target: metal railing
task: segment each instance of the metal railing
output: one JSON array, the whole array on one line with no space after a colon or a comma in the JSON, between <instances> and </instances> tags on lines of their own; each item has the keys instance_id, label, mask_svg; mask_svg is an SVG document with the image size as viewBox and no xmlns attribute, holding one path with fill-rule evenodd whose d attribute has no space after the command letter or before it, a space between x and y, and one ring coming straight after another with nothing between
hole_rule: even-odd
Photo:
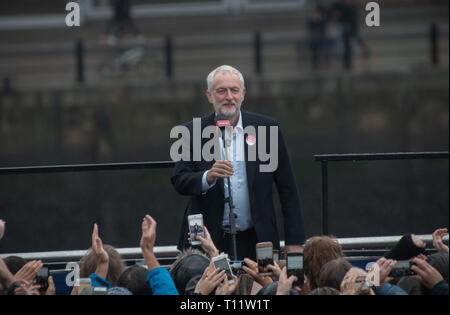
<instances>
[{"instance_id":1,"label":"metal railing","mask_svg":"<svg viewBox=\"0 0 450 315\"><path fill-rule=\"evenodd\" d=\"M326 154L314 155L316 161L322 162L322 191L323 195L322 210L322 234L329 234L328 223L328 162L335 161L364 161L387 160L424 159L448 159L449 151L443 152L417 152L395 153L375 153L353 154ZM14 167L4 167L0 168L0 175L47 173L57 173L91 171L95 171L137 169L148 169L171 168L176 164L172 161L157 161L153 162L137 162L115 163L91 164L61 165ZM345 251L367 255L375 252L372 250L384 250L396 244L402 236L383 236L381 237L367 237L339 238L338 241ZM62 262L77 261L86 254L86 250L70 250L68 251L34 252L35 253L18 253L0 254L0 257L5 257L11 255L16 255L28 260L35 259L40 259L46 262ZM155 253L158 259L173 259L179 252L175 246L162 246L160 247L155 247ZM142 259L141 248L122 248L117 250L124 259ZM431 235L418 235L428 244L432 244L432 239ZM280 241L280 246L284 249L284 241ZM448 236L444 239L448 242Z\"/></svg>"},{"instance_id":2,"label":"metal railing","mask_svg":"<svg viewBox=\"0 0 450 315\"><path fill-rule=\"evenodd\" d=\"M153 162L136 162L114 163L88 164L61 165L39 166L17 167L6 167L0 168L0 175L5 174L24 174L47 173L81 172L82 171L94 171L117 170L146 169L169 168L174 166L176 162L170 161L157 161Z\"/></svg>"},{"instance_id":3,"label":"metal railing","mask_svg":"<svg viewBox=\"0 0 450 315\"><path fill-rule=\"evenodd\" d=\"M378 257L397 244L402 236L382 236L380 237L364 237L342 238L337 239L343 250L349 259L358 259L361 257ZM10 256L19 256L26 260L41 260L46 264L57 263L78 262L87 253L87 249L82 250L72 250L56 251L34 252L12 253L0 253L0 257L4 258ZM162 265L167 261L173 261L180 252L176 246L155 246L154 251L155 255ZM117 251L124 260L138 261L143 259L142 253L140 247L134 247L130 248L118 248ZM426 243L428 247L432 245L432 235L426 234L417 236ZM448 244L449 236L444 236L444 242ZM284 250L284 241L280 241L280 248Z\"/></svg>"},{"instance_id":4,"label":"metal railing","mask_svg":"<svg viewBox=\"0 0 450 315\"><path fill-rule=\"evenodd\" d=\"M227 44L241 48L243 53L238 58L252 65L253 73L259 76L267 72L269 68L283 56L290 60L310 60L302 56L307 56L309 49L309 39L304 29L294 32L271 33L258 31L246 33L216 36L193 36L185 37L168 35L149 40L144 44L138 45L150 53L146 58L153 58L154 62L153 66L161 75L151 80L178 78L184 62L182 55L190 56L188 52L196 49L203 51ZM106 63L115 50L108 46L91 41L75 39L73 43L51 43L40 45L18 45L0 47L0 57L13 58L20 56L28 59L33 58L39 64L37 57L45 58L45 56L51 57L55 55L73 58L73 77L77 83L93 82L98 74L94 71L101 65L87 60L101 58ZM420 39L424 41L423 61L428 60L431 66L436 67L443 63L440 56L445 49L445 39L448 34L448 27L432 23L428 26L411 27L407 29L390 30L389 34L369 33L365 34L365 39L369 42L389 40L395 41ZM376 58L383 58L407 53L410 46L406 45L401 51L394 52L388 49L377 51ZM15 68L13 73L41 73L39 66L23 64ZM57 64L53 65L46 65L45 73L59 74L67 71L67 65ZM280 56L273 56L265 52L270 51L275 47L284 47ZM119 46L123 51L137 47L134 43ZM68 84L73 82L68 75ZM190 60L189 62L196 62L199 60ZM341 58L337 55L332 58ZM359 55L352 59L358 59ZM118 52L116 57L121 56ZM296 74L299 69L295 69Z\"/></svg>"},{"instance_id":5,"label":"metal railing","mask_svg":"<svg viewBox=\"0 0 450 315\"><path fill-rule=\"evenodd\" d=\"M142 1L131 6L131 16L135 18L158 18L171 17L223 15L248 13L287 12L294 10L302 10L307 7L306 0L267 0L263 1L243 0L225 0L191 1L188 0L184 1L152 1ZM40 13L18 14L14 12L11 14L0 14L0 30L12 30L61 28L66 27L65 23L65 17L68 12L64 10L65 6L56 6ZM80 6L80 11L81 25L94 21L103 21L111 18L114 13L109 1L103 1L83 0L78 2ZM13 4L16 11L24 12L22 7Z\"/></svg>"},{"instance_id":6,"label":"metal railing","mask_svg":"<svg viewBox=\"0 0 450 315\"><path fill-rule=\"evenodd\" d=\"M352 154L326 154L314 155L315 161L321 162L322 172L322 234L329 234L328 211L328 162L357 161L395 160L425 159L449 159L449 151L444 151L442 152L409 152L387 153L374 153Z\"/></svg>"}]
</instances>

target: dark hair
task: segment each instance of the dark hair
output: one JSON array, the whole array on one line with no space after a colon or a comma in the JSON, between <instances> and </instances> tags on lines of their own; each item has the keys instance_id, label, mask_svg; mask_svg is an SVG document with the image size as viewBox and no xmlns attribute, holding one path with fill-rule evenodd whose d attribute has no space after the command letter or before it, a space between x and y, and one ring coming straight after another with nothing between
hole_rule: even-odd
<instances>
[{"instance_id":1,"label":"dark hair","mask_svg":"<svg viewBox=\"0 0 450 315\"><path fill-rule=\"evenodd\" d=\"M320 271L319 277L317 283L318 287L331 287L340 290L340 285L346 274L352 267L351 263L350 263L344 258L339 258L330 261L323 265Z\"/></svg>"},{"instance_id":2,"label":"dark hair","mask_svg":"<svg viewBox=\"0 0 450 315\"><path fill-rule=\"evenodd\" d=\"M133 265L126 268L122 273L119 278L117 282L117 286L126 288L131 291L135 295L152 295L152 291L148 282L147 281L147 276L148 272L147 269L139 265Z\"/></svg>"},{"instance_id":3,"label":"dark hair","mask_svg":"<svg viewBox=\"0 0 450 315\"><path fill-rule=\"evenodd\" d=\"M125 267L125 265L119 253L115 250L113 246L105 244L103 246L109 257L109 263L107 275L106 280L110 282L112 286L116 286L117 281L122 272ZM81 259L80 264L80 278L88 278L91 274L95 272L97 265L95 254L91 248L88 253Z\"/></svg>"}]
</instances>

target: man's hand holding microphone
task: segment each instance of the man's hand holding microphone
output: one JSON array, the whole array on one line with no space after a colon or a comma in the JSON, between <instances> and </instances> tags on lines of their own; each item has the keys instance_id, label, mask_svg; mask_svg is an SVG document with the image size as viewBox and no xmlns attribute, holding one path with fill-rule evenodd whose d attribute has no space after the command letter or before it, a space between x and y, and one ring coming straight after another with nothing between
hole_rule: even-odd
<instances>
[{"instance_id":1,"label":"man's hand holding microphone","mask_svg":"<svg viewBox=\"0 0 450 315\"><path fill-rule=\"evenodd\" d=\"M219 178L227 178L234 174L233 166L232 165L230 161L226 160L219 160L214 163L214 164L211 169L207 172L206 178L207 182L211 185L214 182Z\"/></svg>"}]
</instances>

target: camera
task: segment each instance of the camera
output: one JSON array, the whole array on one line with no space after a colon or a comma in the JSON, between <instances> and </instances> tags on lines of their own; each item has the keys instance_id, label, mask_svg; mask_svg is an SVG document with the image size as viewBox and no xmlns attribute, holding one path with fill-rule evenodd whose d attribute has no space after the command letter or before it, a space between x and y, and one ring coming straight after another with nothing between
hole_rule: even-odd
<instances>
[{"instance_id":1,"label":"camera","mask_svg":"<svg viewBox=\"0 0 450 315\"><path fill-rule=\"evenodd\" d=\"M366 276L358 276L355 281L354 288L357 289L358 289L362 282L365 281L361 289L361 292L365 292L370 289L369 283L366 280Z\"/></svg>"},{"instance_id":2,"label":"camera","mask_svg":"<svg viewBox=\"0 0 450 315\"><path fill-rule=\"evenodd\" d=\"M191 243L191 245L199 245L202 243L196 239L197 236L205 237L204 229L203 216L202 214L197 214L193 215L189 215L188 218L189 232Z\"/></svg>"},{"instance_id":3,"label":"camera","mask_svg":"<svg viewBox=\"0 0 450 315\"><path fill-rule=\"evenodd\" d=\"M304 268L303 264L304 260L303 253L301 252L290 252L288 253L287 254L287 263L286 261L287 269L287 275L289 278L292 274L293 275L297 277L297 281L293 282L293 286L302 286L304 282Z\"/></svg>"},{"instance_id":4,"label":"camera","mask_svg":"<svg viewBox=\"0 0 450 315\"><path fill-rule=\"evenodd\" d=\"M405 276L417 275L414 271L410 269L413 264L414 266L414 263L410 260L400 260L402 261L397 261L397 262L389 275L390 276L395 278L399 278Z\"/></svg>"},{"instance_id":5,"label":"camera","mask_svg":"<svg viewBox=\"0 0 450 315\"><path fill-rule=\"evenodd\" d=\"M230 266L233 273L234 274L239 276L241 275L246 274L246 272L242 267L246 266L247 268L248 266L243 260L239 260L237 261L231 261L231 262Z\"/></svg>"},{"instance_id":6,"label":"camera","mask_svg":"<svg viewBox=\"0 0 450 315\"><path fill-rule=\"evenodd\" d=\"M256 244L256 252L258 267L258 272L262 275L270 275L271 273L266 267L270 264L274 265L273 258L273 246L272 242L261 242Z\"/></svg>"},{"instance_id":7,"label":"camera","mask_svg":"<svg viewBox=\"0 0 450 315\"><path fill-rule=\"evenodd\" d=\"M49 285L48 283L49 271L47 267L42 267L38 272L35 278L36 282L36 284L40 286L39 288L39 292L43 292L47 291Z\"/></svg>"},{"instance_id":8,"label":"camera","mask_svg":"<svg viewBox=\"0 0 450 315\"><path fill-rule=\"evenodd\" d=\"M234 283L233 274L232 270L228 262L227 255L220 255L213 258L212 257L212 261L216 269L220 269L225 271L228 279L228 283Z\"/></svg>"}]
</instances>

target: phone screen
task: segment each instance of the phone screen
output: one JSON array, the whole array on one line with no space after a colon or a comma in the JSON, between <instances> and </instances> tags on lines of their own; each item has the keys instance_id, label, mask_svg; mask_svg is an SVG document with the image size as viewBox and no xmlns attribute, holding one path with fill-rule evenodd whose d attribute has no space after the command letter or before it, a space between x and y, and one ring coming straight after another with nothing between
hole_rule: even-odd
<instances>
[{"instance_id":1,"label":"phone screen","mask_svg":"<svg viewBox=\"0 0 450 315\"><path fill-rule=\"evenodd\" d=\"M215 260L214 262L214 266L218 269L225 270L227 277L229 282L234 280L232 277L231 269L226 258L222 258L224 259Z\"/></svg>"},{"instance_id":2,"label":"phone screen","mask_svg":"<svg viewBox=\"0 0 450 315\"><path fill-rule=\"evenodd\" d=\"M48 283L49 271L47 267L42 267L38 272L35 279L36 283L36 284L40 285L39 291L42 292L47 290L48 288Z\"/></svg>"},{"instance_id":3,"label":"phone screen","mask_svg":"<svg viewBox=\"0 0 450 315\"><path fill-rule=\"evenodd\" d=\"M293 286L299 286L303 285L304 281L303 262L303 256L302 254L290 255L288 253L287 260L287 271L288 277L292 275L296 276L298 281L294 281Z\"/></svg>"},{"instance_id":4,"label":"phone screen","mask_svg":"<svg viewBox=\"0 0 450 315\"><path fill-rule=\"evenodd\" d=\"M202 242L196 240L196 236L198 236L205 237L203 225L203 219L202 215L193 215L188 217L189 226L189 230L191 242L192 245L198 245Z\"/></svg>"},{"instance_id":5,"label":"phone screen","mask_svg":"<svg viewBox=\"0 0 450 315\"><path fill-rule=\"evenodd\" d=\"M409 276L417 274L412 270L410 269L412 261L408 260L400 260L395 264L389 275L390 277L399 278L405 276Z\"/></svg>"},{"instance_id":6,"label":"phone screen","mask_svg":"<svg viewBox=\"0 0 450 315\"><path fill-rule=\"evenodd\" d=\"M266 246L268 247L258 247L258 251L257 252L259 261L260 260L269 259L271 260L273 256L273 250L271 246Z\"/></svg>"},{"instance_id":7,"label":"phone screen","mask_svg":"<svg viewBox=\"0 0 450 315\"><path fill-rule=\"evenodd\" d=\"M270 271L266 268L269 264L273 264L273 247L271 246L260 246L262 247L257 247L257 256L258 262L257 260L258 266L258 272L262 274L265 273L269 273Z\"/></svg>"},{"instance_id":8,"label":"phone screen","mask_svg":"<svg viewBox=\"0 0 450 315\"><path fill-rule=\"evenodd\" d=\"M279 262L279 251L277 250L273 250L273 259L275 262Z\"/></svg>"},{"instance_id":9,"label":"phone screen","mask_svg":"<svg viewBox=\"0 0 450 315\"><path fill-rule=\"evenodd\" d=\"M288 256L287 263L287 269L303 269L303 255L295 255L291 256Z\"/></svg>"}]
</instances>

